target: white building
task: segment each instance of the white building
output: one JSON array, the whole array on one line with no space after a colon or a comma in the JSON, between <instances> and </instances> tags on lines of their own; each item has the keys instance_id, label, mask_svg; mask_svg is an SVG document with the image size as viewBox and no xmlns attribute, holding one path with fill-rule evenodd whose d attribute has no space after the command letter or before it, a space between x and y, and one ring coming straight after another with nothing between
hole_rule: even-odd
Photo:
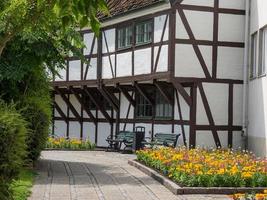
<instances>
[{"instance_id":1,"label":"white building","mask_svg":"<svg viewBox=\"0 0 267 200\"><path fill-rule=\"evenodd\" d=\"M252 0L251 5L249 29L250 48L249 49L249 71L247 91L248 95L248 126L247 130L248 136L248 142L249 148L259 155L266 156L267 158L267 80L266 76L267 64L267 0Z\"/></svg>"},{"instance_id":2,"label":"white building","mask_svg":"<svg viewBox=\"0 0 267 200\"><path fill-rule=\"evenodd\" d=\"M60 71L62 78L58 78L53 82L54 92L54 124L53 133L60 136L89 138L99 146L107 146L105 139L111 134L115 135L120 130L132 130L137 126L145 126L147 136L158 132L169 133L182 133L178 143L193 146L199 145L244 147L247 136L251 148L258 153L266 152L267 119L267 92L263 90L266 85L266 78L258 75L262 66L264 54L258 54L263 47L263 28L267 21L266 4L265 0L252 0L251 25L250 35L261 35L255 39L258 53L253 54L257 58L254 65L256 79L250 80L247 88L247 72L246 67L249 60L249 33L247 34L250 25L248 12L249 0L144 0L122 1L108 0L111 16L102 18L103 23L100 37L96 38L90 30L81 30L86 46L83 52L90 62L90 66L81 62L78 58L70 57L67 61L67 69Z\"/></svg>"}]
</instances>

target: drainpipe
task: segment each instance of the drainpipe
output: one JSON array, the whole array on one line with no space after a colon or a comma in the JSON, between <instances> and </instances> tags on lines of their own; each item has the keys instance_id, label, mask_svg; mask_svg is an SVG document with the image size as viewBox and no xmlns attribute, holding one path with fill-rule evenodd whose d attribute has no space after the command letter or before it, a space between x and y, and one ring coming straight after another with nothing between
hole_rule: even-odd
<instances>
[{"instance_id":1,"label":"drainpipe","mask_svg":"<svg viewBox=\"0 0 267 200\"><path fill-rule=\"evenodd\" d=\"M249 76L248 78L249 70L249 54L250 30L250 6L251 0L246 0L246 10L245 29L245 37L244 62L243 81L244 79L243 92L243 96L242 115L242 132L243 142L245 149L248 149L248 129L247 131L248 125L248 94L249 90L248 86Z\"/></svg>"}]
</instances>

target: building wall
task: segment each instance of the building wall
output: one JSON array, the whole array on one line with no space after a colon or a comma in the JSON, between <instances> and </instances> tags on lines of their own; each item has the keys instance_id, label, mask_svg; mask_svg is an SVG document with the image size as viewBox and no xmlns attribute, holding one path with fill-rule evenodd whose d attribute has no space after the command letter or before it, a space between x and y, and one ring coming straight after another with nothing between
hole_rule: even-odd
<instances>
[{"instance_id":1,"label":"building wall","mask_svg":"<svg viewBox=\"0 0 267 200\"><path fill-rule=\"evenodd\" d=\"M70 58L67 62L67 71L61 70L62 81L96 80L99 69L97 69L97 49L102 48L102 67L100 75L105 80L115 78L138 76L146 74L153 74L153 69L157 66L155 72L167 72L170 68L174 68L172 72L175 78L188 78L202 85L214 123L210 123L201 92L198 87L196 97L196 127L201 127L196 131L197 145L215 146L215 143L210 129L218 127L217 133L224 148L228 145L229 127L238 127L239 131L233 130L233 139L234 147L242 146L242 141L240 128L242 124L242 96L243 52L245 17L243 13L245 5L245 0L219 0L218 9L227 9L241 11L234 14L218 12L218 33L215 37L214 30L215 12L209 8L215 7L215 0L184 0L181 5L186 7L195 6L191 9L183 9L183 14L191 30L192 34L188 31L188 27L180 13L175 8L175 30L171 30L170 12L165 10L170 7L165 4L160 13L150 15L154 25L153 44L121 50L116 49L116 27L135 16L141 17L135 21L147 19L144 15L152 12L141 11L136 14L132 14L104 23L101 47L91 31L83 30L83 36L86 46L83 52L91 60L88 68L76 58ZM117 94L120 98L120 118L125 121L119 124L120 129L132 130L137 126L146 126L146 137L153 132L171 132L180 133L184 130L187 142L189 138L190 128L189 124L181 125L173 121L185 120L190 121L190 107L183 97L178 93L181 109L181 115L179 112L177 99L175 97L174 120L168 124L164 124L159 122L143 121L134 122L134 109L122 94ZM106 138L111 132L115 133L115 123L112 128L105 120L101 112L93 111L94 115L102 121L96 125L86 120L81 124L73 121L68 124L59 120L55 120L55 134L63 135L69 132L70 136L78 138L83 131L83 137L88 137L96 142L98 146L106 146ZM87 114L82 111L78 101L71 94L69 99L81 116L88 119ZM56 95L55 99L69 117L74 118L73 113L69 110L60 97ZM170 66L171 60L170 52L174 50L174 66ZM199 54L207 68L207 72L203 72L203 65L200 61ZM171 31L175 32L174 41L170 39ZM190 97L190 88L186 86L185 91ZM174 49L169 48L170 42L175 42ZM115 119L116 113L107 112ZM55 110L55 118L60 116ZM209 126L207 130L202 130L204 126ZM183 144L181 137L178 144ZM208 10L203 12L201 6ZM230 111L232 116L232 122L230 122ZM195 45L199 51L197 56ZM214 65L218 66L214 73ZM215 54L214 46L218 47ZM211 76L207 78L207 73ZM198 43L193 45L194 41ZM216 62L213 61L216 56ZM155 12L159 11L158 7Z\"/></svg>"},{"instance_id":2,"label":"building wall","mask_svg":"<svg viewBox=\"0 0 267 200\"><path fill-rule=\"evenodd\" d=\"M257 76L250 80L249 83L248 111L248 140L249 148L259 155L263 156L267 156L267 79L265 75L261 76ZM267 25L267 1L263 0L253 0L251 2L250 35L251 35L257 32L259 36L260 30ZM258 42L257 47L258 45L257 61L257 65L256 70L260 67L259 59L260 45L261 42L258 36Z\"/></svg>"}]
</instances>

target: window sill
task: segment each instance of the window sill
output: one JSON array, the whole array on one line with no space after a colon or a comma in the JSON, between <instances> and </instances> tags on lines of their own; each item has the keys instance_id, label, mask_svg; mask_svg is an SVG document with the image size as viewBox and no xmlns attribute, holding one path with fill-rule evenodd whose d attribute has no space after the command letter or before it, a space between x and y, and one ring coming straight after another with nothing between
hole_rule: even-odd
<instances>
[{"instance_id":1,"label":"window sill","mask_svg":"<svg viewBox=\"0 0 267 200\"><path fill-rule=\"evenodd\" d=\"M150 44L153 42L151 41L148 42L136 43L135 47L136 46L137 47Z\"/></svg>"},{"instance_id":2,"label":"window sill","mask_svg":"<svg viewBox=\"0 0 267 200\"><path fill-rule=\"evenodd\" d=\"M258 78L261 78L266 77L266 73L262 73L264 74L258 75Z\"/></svg>"}]
</instances>

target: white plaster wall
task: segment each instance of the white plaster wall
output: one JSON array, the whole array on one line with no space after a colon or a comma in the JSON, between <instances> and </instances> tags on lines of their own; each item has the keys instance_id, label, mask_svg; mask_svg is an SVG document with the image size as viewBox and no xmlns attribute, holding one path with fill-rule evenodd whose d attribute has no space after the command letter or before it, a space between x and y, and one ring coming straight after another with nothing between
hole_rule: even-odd
<instances>
[{"instance_id":1,"label":"white plaster wall","mask_svg":"<svg viewBox=\"0 0 267 200\"><path fill-rule=\"evenodd\" d=\"M242 126L242 116L243 94L243 85L234 85L233 88L233 124L235 125Z\"/></svg>"},{"instance_id":2,"label":"white plaster wall","mask_svg":"<svg viewBox=\"0 0 267 200\"><path fill-rule=\"evenodd\" d=\"M95 143L95 127L94 123L84 122L83 125L83 139L88 139L93 143Z\"/></svg>"},{"instance_id":3,"label":"white plaster wall","mask_svg":"<svg viewBox=\"0 0 267 200\"><path fill-rule=\"evenodd\" d=\"M250 17L251 23L251 29L250 33L252 34L258 30L263 27L267 24L267 11L266 13L267 7L267 1L265 0L252 0L251 3L251 19Z\"/></svg>"},{"instance_id":4,"label":"white plaster wall","mask_svg":"<svg viewBox=\"0 0 267 200\"><path fill-rule=\"evenodd\" d=\"M75 60L73 61L69 61L69 79L70 81L77 80L81 80L81 61L79 60Z\"/></svg>"},{"instance_id":5,"label":"white plaster wall","mask_svg":"<svg viewBox=\"0 0 267 200\"><path fill-rule=\"evenodd\" d=\"M242 149L246 148L244 146L244 137L242 137L242 132L240 131L233 131L233 148L236 149Z\"/></svg>"},{"instance_id":6,"label":"white plaster wall","mask_svg":"<svg viewBox=\"0 0 267 200\"><path fill-rule=\"evenodd\" d=\"M58 105L61 109L66 116L67 114L67 106L65 102L63 100L60 95L55 95L55 100ZM55 114L54 112L55 116L56 117L61 117L57 110L55 108Z\"/></svg>"},{"instance_id":7,"label":"white plaster wall","mask_svg":"<svg viewBox=\"0 0 267 200\"><path fill-rule=\"evenodd\" d=\"M133 131L133 124L127 123L126 126L125 130L128 131ZM120 123L120 130L123 130L124 128L125 123Z\"/></svg>"},{"instance_id":8,"label":"white plaster wall","mask_svg":"<svg viewBox=\"0 0 267 200\"><path fill-rule=\"evenodd\" d=\"M55 123L54 130L54 134L57 136L62 137L66 137L67 133L67 124L63 121L61 121L55 120L54 125Z\"/></svg>"},{"instance_id":9,"label":"white plaster wall","mask_svg":"<svg viewBox=\"0 0 267 200\"><path fill-rule=\"evenodd\" d=\"M196 145L202 147L216 147L216 145L211 131L196 131ZM226 131L217 131L221 144L223 148L227 148L228 146L228 132Z\"/></svg>"},{"instance_id":10,"label":"white plaster wall","mask_svg":"<svg viewBox=\"0 0 267 200\"><path fill-rule=\"evenodd\" d=\"M90 62L86 78L86 80L93 80L97 79L97 58L92 58ZM85 74L87 64L84 64L83 71L83 77Z\"/></svg>"},{"instance_id":11,"label":"white plaster wall","mask_svg":"<svg viewBox=\"0 0 267 200\"><path fill-rule=\"evenodd\" d=\"M235 79L242 80L243 78L243 63L244 49L242 48L221 47L218 47L218 52L217 71L217 78L226 79Z\"/></svg>"},{"instance_id":12,"label":"white plaster wall","mask_svg":"<svg viewBox=\"0 0 267 200\"><path fill-rule=\"evenodd\" d=\"M182 129L181 125L175 125L174 130L175 133L177 133L181 134L178 140L178 146L181 145L179 146L184 146L183 140ZM186 141L188 145L189 143L189 133L190 127L188 126L184 126Z\"/></svg>"},{"instance_id":13,"label":"white plaster wall","mask_svg":"<svg viewBox=\"0 0 267 200\"><path fill-rule=\"evenodd\" d=\"M81 126L79 122L69 122L69 137L72 138L80 138L80 136Z\"/></svg>"},{"instance_id":14,"label":"white plaster wall","mask_svg":"<svg viewBox=\"0 0 267 200\"><path fill-rule=\"evenodd\" d=\"M244 35L245 25L245 17L242 15L223 14L219 14L219 18L218 35L218 39L219 41L238 42L244 42L245 34Z\"/></svg>"},{"instance_id":15,"label":"white plaster wall","mask_svg":"<svg viewBox=\"0 0 267 200\"><path fill-rule=\"evenodd\" d=\"M244 10L245 8L245 0L219 0L219 7L222 8L238 9Z\"/></svg>"},{"instance_id":16,"label":"white plaster wall","mask_svg":"<svg viewBox=\"0 0 267 200\"><path fill-rule=\"evenodd\" d=\"M184 99L180 94L178 94L180 105L181 106L182 116L183 120L189 120L190 116L190 109L188 105ZM175 117L173 118L176 120L180 120L179 111L178 113L178 108L177 99L175 95L175 99L174 114ZM185 88L185 90L186 90L188 94L190 94L190 90L189 88Z\"/></svg>"},{"instance_id":17,"label":"white plaster wall","mask_svg":"<svg viewBox=\"0 0 267 200\"><path fill-rule=\"evenodd\" d=\"M162 16L155 17L154 20L154 42L156 43L161 41L162 33L163 35L163 30L167 15L160 15ZM169 34L169 17L167 20L166 29L165 29L163 41L164 41L168 40Z\"/></svg>"},{"instance_id":18,"label":"white plaster wall","mask_svg":"<svg viewBox=\"0 0 267 200\"><path fill-rule=\"evenodd\" d=\"M262 78L257 78L249 82L249 89L248 112L248 136L249 148L258 155L263 156L267 156L267 77L260 77ZM257 31L261 28L267 25L267 0L252 0L251 3L251 28L250 33L252 34Z\"/></svg>"},{"instance_id":19,"label":"white plaster wall","mask_svg":"<svg viewBox=\"0 0 267 200\"><path fill-rule=\"evenodd\" d=\"M214 5L214 0L200 0L202 1L198 0L185 0L181 3L183 4L190 5L207 6L213 7Z\"/></svg>"},{"instance_id":20,"label":"white plaster wall","mask_svg":"<svg viewBox=\"0 0 267 200\"><path fill-rule=\"evenodd\" d=\"M192 45L182 44L176 44L175 57L175 76L178 77L196 77L203 78L206 76L205 75L200 64L198 59L195 53Z\"/></svg>"},{"instance_id":21,"label":"white plaster wall","mask_svg":"<svg viewBox=\"0 0 267 200\"><path fill-rule=\"evenodd\" d=\"M155 124L154 127L154 131L155 135L157 133L167 133L170 134L168 133L173 133L172 130L172 125L167 125L159 124Z\"/></svg>"},{"instance_id":22,"label":"white plaster wall","mask_svg":"<svg viewBox=\"0 0 267 200\"><path fill-rule=\"evenodd\" d=\"M187 32L182 21L178 12L177 10L176 13L176 38L183 39L189 39L188 33Z\"/></svg>"},{"instance_id":23,"label":"white plaster wall","mask_svg":"<svg viewBox=\"0 0 267 200\"><path fill-rule=\"evenodd\" d=\"M103 53L107 53L108 52L107 50L108 48L109 52L114 52L115 50L115 37L116 33L115 29L108 29L110 30L105 30L103 34L102 39L103 43L102 41L103 48L102 46L102 51ZM104 36L104 33L105 33L106 38L107 42L107 46L106 44Z\"/></svg>"},{"instance_id":24,"label":"white plaster wall","mask_svg":"<svg viewBox=\"0 0 267 200\"><path fill-rule=\"evenodd\" d=\"M207 83L203 83L203 88L205 92L206 96L210 106L211 112L213 116L214 121L216 125L227 125L228 123L228 104L229 92L229 88L228 84L223 84Z\"/></svg>"},{"instance_id":25,"label":"white plaster wall","mask_svg":"<svg viewBox=\"0 0 267 200\"><path fill-rule=\"evenodd\" d=\"M261 147L261 149L264 153L265 150L265 155L267 155L267 147L266 143L267 139L267 79L265 76L264 78L256 79L250 82L249 85L249 97L248 108L249 106L248 115L249 115L248 120L249 121L248 128L248 133L250 137L253 137L259 140L265 141L265 146L264 148L264 143L261 144L260 142L254 143L255 141L254 142L250 144L251 148L258 152L259 154L259 150L257 148Z\"/></svg>"},{"instance_id":26,"label":"white plaster wall","mask_svg":"<svg viewBox=\"0 0 267 200\"><path fill-rule=\"evenodd\" d=\"M190 11L186 10L184 12L187 19L189 23L194 35L196 39L203 40L211 40L213 37L213 13L209 12L194 11Z\"/></svg>"},{"instance_id":27,"label":"white plaster wall","mask_svg":"<svg viewBox=\"0 0 267 200\"><path fill-rule=\"evenodd\" d=\"M137 75L151 73L151 48L146 48L148 49L136 50L134 53L134 74Z\"/></svg>"},{"instance_id":28,"label":"white plaster wall","mask_svg":"<svg viewBox=\"0 0 267 200\"><path fill-rule=\"evenodd\" d=\"M211 76L212 74L212 48L211 46L199 45L198 46L199 48L203 58L210 74Z\"/></svg>"},{"instance_id":29,"label":"white plaster wall","mask_svg":"<svg viewBox=\"0 0 267 200\"><path fill-rule=\"evenodd\" d=\"M130 104L124 95L121 93L120 111L120 118L122 118L122 119L126 118L128 110L129 104ZM130 106L130 110L128 118L131 119L133 119L134 115L134 107L132 106ZM133 93L129 92L130 95L133 95L131 94Z\"/></svg>"},{"instance_id":30,"label":"white plaster wall","mask_svg":"<svg viewBox=\"0 0 267 200\"><path fill-rule=\"evenodd\" d=\"M80 104L74 95L70 95L70 96L69 100L78 113L81 114L81 105ZM69 116L71 117L75 117L70 109Z\"/></svg>"},{"instance_id":31,"label":"white plaster wall","mask_svg":"<svg viewBox=\"0 0 267 200\"><path fill-rule=\"evenodd\" d=\"M158 62L157 68L157 72L163 72L168 70L168 45L163 45L161 49L161 50ZM154 67L156 63L156 58L158 54L159 47L155 47L154 50Z\"/></svg>"},{"instance_id":32,"label":"white plaster wall","mask_svg":"<svg viewBox=\"0 0 267 200\"><path fill-rule=\"evenodd\" d=\"M98 139L97 146L102 146L104 147L108 145L108 142L107 144L106 139L110 134L110 128L111 130L110 124L106 123L99 123L98 126Z\"/></svg>"},{"instance_id":33,"label":"white plaster wall","mask_svg":"<svg viewBox=\"0 0 267 200\"><path fill-rule=\"evenodd\" d=\"M108 56L104 56L103 58L102 56L102 78L104 79L108 79L112 78L112 74L109 58ZM113 69L114 74L115 76L115 57L116 56L112 55L110 57Z\"/></svg>"},{"instance_id":34,"label":"white plaster wall","mask_svg":"<svg viewBox=\"0 0 267 200\"><path fill-rule=\"evenodd\" d=\"M84 55L89 55L91 50L93 41L94 35L93 33L86 33L85 35L84 33L84 38L85 48L83 50ZM93 49L93 54L96 54L97 52L97 39L96 37L95 42Z\"/></svg>"},{"instance_id":35,"label":"white plaster wall","mask_svg":"<svg viewBox=\"0 0 267 200\"><path fill-rule=\"evenodd\" d=\"M117 77L126 76L131 76L132 74L132 52L127 52L125 53L117 54L117 58L116 75Z\"/></svg>"}]
</instances>

